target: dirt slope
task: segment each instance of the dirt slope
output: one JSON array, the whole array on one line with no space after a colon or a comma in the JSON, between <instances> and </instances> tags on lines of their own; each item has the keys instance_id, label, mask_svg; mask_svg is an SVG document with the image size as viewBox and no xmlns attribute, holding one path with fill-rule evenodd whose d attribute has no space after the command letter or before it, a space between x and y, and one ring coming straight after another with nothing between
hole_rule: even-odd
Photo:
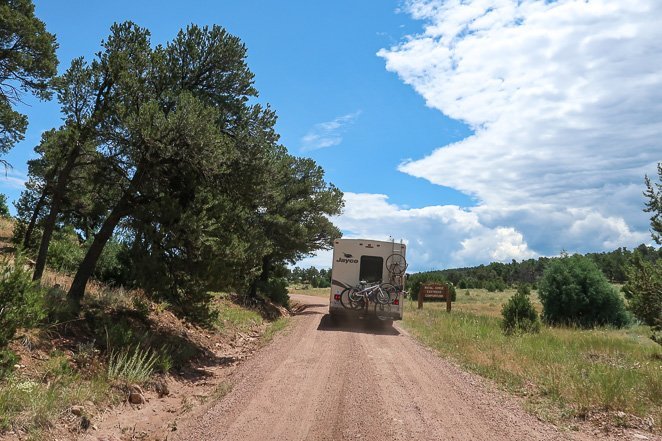
<instances>
[{"instance_id":1,"label":"dirt slope","mask_svg":"<svg viewBox=\"0 0 662 441\"><path fill-rule=\"evenodd\" d=\"M294 319L295 323L291 330L245 364L235 373L235 388L224 399L183 423L167 438L183 441L218 440L466 440L531 440L592 439L593 435L577 432L560 432L523 411L517 400L491 387L488 382L461 370L422 347L398 328L381 329L361 324L334 325L330 323L324 299L294 295L294 300L309 304L308 308Z\"/></svg>"}]
</instances>

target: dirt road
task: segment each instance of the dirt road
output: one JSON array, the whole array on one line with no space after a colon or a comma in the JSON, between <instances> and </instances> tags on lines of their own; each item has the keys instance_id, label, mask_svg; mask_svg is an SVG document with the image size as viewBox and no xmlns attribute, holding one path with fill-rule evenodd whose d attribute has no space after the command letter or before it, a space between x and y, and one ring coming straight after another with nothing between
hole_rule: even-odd
<instances>
[{"instance_id":1,"label":"dirt road","mask_svg":"<svg viewBox=\"0 0 662 441\"><path fill-rule=\"evenodd\" d=\"M227 440L267 441L272 440L530 440L591 439L580 433L560 432L523 411L516 400L496 390L474 375L464 372L418 344L399 328L385 329L359 324L333 325L329 319L325 298L294 296L295 301L309 304L308 308L294 319L290 330L241 367L235 375L235 386L227 396L200 415L181 423L168 438L182 441Z\"/></svg>"}]
</instances>

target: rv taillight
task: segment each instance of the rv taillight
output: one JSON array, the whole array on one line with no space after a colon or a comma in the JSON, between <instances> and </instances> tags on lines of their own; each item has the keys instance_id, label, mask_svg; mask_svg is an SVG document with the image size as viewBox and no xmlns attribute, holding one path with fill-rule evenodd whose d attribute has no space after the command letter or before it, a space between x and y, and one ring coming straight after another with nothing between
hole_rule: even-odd
<instances>
[{"instance_id":1,"label":"rv taillight","mask_svg":"<svg viewBox=\"0 0 662 441\"><path fill-rule=\"evenodd\" d=\"M394 305L399 305L399 299L396 298L393 302Z\"/></svg>"},{"instance_id":2,"label":"rv taillight","mask_svg":"<svg viewBox=\"0 0 662 441\"><path fill-rule=\"evenodd\" d=\"M340 301L341 297L341 295L337 294L334 295L334 300L339 301Z\"/></svg>"}]
</instances>

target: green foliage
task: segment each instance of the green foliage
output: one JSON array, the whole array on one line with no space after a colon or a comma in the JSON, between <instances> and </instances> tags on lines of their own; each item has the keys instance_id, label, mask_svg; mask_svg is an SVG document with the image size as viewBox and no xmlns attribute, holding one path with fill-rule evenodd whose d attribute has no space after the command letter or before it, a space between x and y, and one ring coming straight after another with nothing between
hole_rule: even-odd
<instances>
[{"instance_id":1,"label":"green foliage","mask_svg":"<svg viewBox=\"0 0 662 441\"><path fill-rule=\"evenodd\" d=\"M7 204L7 198L5 194L1 193L0 194L0 217L3 218L8 218L11 216Z\"/></svg>"},{"instance_id":2,"label":"green foliage","mask_svg":"<svg viewBox=\"0 0 662 441\"><path fill-rule=\"evenodd\" d=\"M108 364L108 375L109 379L127 384L143 384L147 382L154 371L154 367L159 359L159 355L150 350L144 350L137 346L133 350L130 348L126 350L111 353Z\"/></svg>"},{"instance_id":3,"label":"green foliage","mask_svg":"<svg viewBox=\"0 0 662 441\"><path fill-rule=\"evenodd\" d=\"M82 259L85 251L79 242L78 237L71 226L56 232L50 244L47 262L50 268L58 272L69 273L75 272Z\"/></svg>"},{"instance_id":4,"label":"green foliage","mask_svg":"<svg viewBox=\"0 0 662 441\"><path fill-rule=\"evenodd\" d=\"M505 334L522 333L536 333L540 331L540 322L536 311L530 299L530 288L526 285L521 285L518 289L515 295L510 298L507 303L503 305L501 313L503 317L501 324L502 328Z\"/></svg>"},{"instance_id":5,"label":"green foliage","mask_svg":"<svg viewBox=\"0 0 662 441\"><path fill-rule=\"evenodd\" d=\"M32 281L30 271L25 268L25 259L19 255L11 262L6 260L0 264L0 348L4 348L14 336L17 328L34 326L45 317L43 294L39 286Z\"/></svg>"},{"instance_id":6,"label":"green foliage","mask_svg":"<svg viewBox=\"0 0 662 441\"><path fill-rule=\"evenodd\" d=\"M55 36L46 31L44 23L34 15L34 6L32 0L5 0L0 5L0 154L6 153L15 143L23 138L27 125L27 117L12 109L13 105L20 101L23 94L27 92L32 93L43 99L50 98L48 80L56 74L57 65Z\"/></svg>"},{"instance_id":7,"label":"green foliage","mask_svg":"<svg viewBox=\"0 0 662 441\"><path fill-rule=\"evenodd\" d=\"M19 359L17 355L10 350L6 348L0 348L0 380L1 380L8 376L13 370L15 365Z\"/></svg>"},{"instance_id":8,"label":"green foliage","mask_svg":"<svg viewBox=\"0 0 662 441\"><path fill-rule=\"evenodd\" d=\"M75 273L84 257L86 250L90 247L90 242L81 244L78 236L70 225L61 230L56 231L50 243L47 262L49 267L56 271L66 273ZM110 240L101 254L94 272L95 279L113 285L126 284L128 270L125 261L126 246L115 240Z\"/></svg>"},{"instance_id":9,"label":"green foliage","mask_svg":"<svg viewBox=\"0 0 662 441\"><path fill-rule=\"evenodd\" d=\"M29 162L29 183L19 202L20 228L29 237L32 224L43 231L34 277L39 277L45 252L50 246L49 261L56 269L76 272L69 294L71 304L79 307L89 278L141 288L152 298L167 300L177 312L210 322L209 291L220 289L255 294L257 280L266 280L260 291L279 302L287 302L278 270L320 248L327 248L340 232L328 219L342 210L342 192L324 180L323 170L311 159L292 156L278 141L275 112L252 102L257 93L246 60L246 49L239 39L218 26L207 27L189 26L164 45L152 46L149 31L130 22L114 24L93 62L74 58L68 70L54 82L65 125L45 133L35 150L40 157ZM56 225L72 226L83 246L50 235Z\"/></svg>"},{"instance_id":10,"label":"green foliage","mask_svg":"<svg viewBox=\"0 0 662 441\"><path fill-rule=\"evenodd\" d=\"M650 219L653 239L659 244L662 244L662 161L657 166L658 182L652 182L648 176L645 177L646 190L643 194L647 199L645 211L653 214Z\"/></svg>"},{"instance_id":11,"label":"green foliage","mask_svg":"<svg viewBox=\"0 0 662 441\"><path fill-rule=\"evenodd\" d=\"M257 283L257 293L265 296L275 303L280 305L287 306L289 305L289 296L287 286L288 286L287 279L280 277L271 277L265 282L260 279Z\"/></svg>"},{"instance_id":12,"label":"green foliage","mask_svg":"<svg viewBox=\"0 0 662 441\"><path fill-rule=\"evenodd\" d=\"M425 283L444 283L448 284L449 282L447 278L439 272L430 272L426 273L416 273L408 276L406 282L408 290L412 299L417 301L421 285ZM452 302L456 300L456 287L451 283L450 286L451 298Z\"/></svg>"},{"instance_id":13,"label":"green foliage","mask_svg":"<svg viewBox=\"0 0 662 441\"><path fill-rule=\"evenodd\" d=\"M629 318L623 301L616 290L607 280L603 274L590 259L579 255L561 257L551 262L539 283L539 295L543 308L543 318L547 323L556 324L576 325L583 327L606 325L621 327L629 324Z\"/></svg>"},{"instance_id":14,"label":"green foliage","mask_svg":"<svg viewBox=\"0 0 662 441\"><path fill-rule=\"evenodd\" d=\"M304 269L296 266L294 269L286 271L286 276L289 283L294 283L298 284L302 283L307 284L315 288L329 288L331 285L331 270L325 269L324 268L319 270L315 267L311 267Z\"/></svg>"},{"instance_id":15,"label":"green foliage","mask_svg":"<svg viewBox=\"0 0 662 441\"><path fill-rule=\"evenodd\" d=\"M632 264L628 269L628 281L622 288L625 295L629 302L629 308L637 318L647 325L651 326L653 331L652 338L660 344L662 344L662 260L658 260L654 263L645 260L641 254L635 253Z\"/></svg>"}]
</instances>

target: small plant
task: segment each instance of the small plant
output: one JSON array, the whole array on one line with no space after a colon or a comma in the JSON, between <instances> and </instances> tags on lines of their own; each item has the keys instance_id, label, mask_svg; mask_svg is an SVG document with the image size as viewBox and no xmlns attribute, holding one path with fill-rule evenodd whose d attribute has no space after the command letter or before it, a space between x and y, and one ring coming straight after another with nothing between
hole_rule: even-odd
<instances>
[{"instance_id":1,"label":"small plant","mask_svg":"<svg viewBox=\"0 0 662 441\"><path fill-rule=\"evenodd\" d=\"M603 325L622 327L628 324L630 320L622 299L593 261L583 256L578 255L566 256L552 261L544 273L539 283L539 295L543 308L543 319L549 323L556 324L575 325L588 328Z\"/></svg>"},{"instance_id":2,"label":"small plant","mask_svg":"<svg viewBox=\"0 0 662 441\"><path fill-rule=\"evenodd\" d=\"M159 354L157 359L155 363L155 367L158 372L165 374L169 373L173 369L174 365L173 357L165 350L161 350Z\"/></svg>"},{"instance_id":3,"label":"small plant","mask_svg":"<svg viewBox=\"0 0 662 441\"><path fill-rule=\"evenodd\" d=\"M126 351L114 352L111 353L108 367L108 375L109 379L127 384L143 384L148 380L152 374L159 355L150 350L143 350L137 345L132 352L130 348Z\"/></svg>"},{"instance_id":4,"label":"small plant","mask_svg":"<svg viewBox=\"0 0 662 441\"><path fill-rule=\"evenodd\" d=\"M149 316L149 302L143 298L139 296L134 296L132 299L132 304L134 309L141 317L146 318Z\"/></svg>"},{"instance_id":5,"label":"small plant","mask_svg":"<svg viewBox=\"0 0 662 441\"><path fill-rule=\"evenodd\" d=\"M511 297L502 309L502 314L503 318L501 326L505 334L522 333L536 333L540 331L540 323L538 315L530 299L530 290L527 285L523 285L517 288L516 294Z\"/></svg>"}]
</instances>

